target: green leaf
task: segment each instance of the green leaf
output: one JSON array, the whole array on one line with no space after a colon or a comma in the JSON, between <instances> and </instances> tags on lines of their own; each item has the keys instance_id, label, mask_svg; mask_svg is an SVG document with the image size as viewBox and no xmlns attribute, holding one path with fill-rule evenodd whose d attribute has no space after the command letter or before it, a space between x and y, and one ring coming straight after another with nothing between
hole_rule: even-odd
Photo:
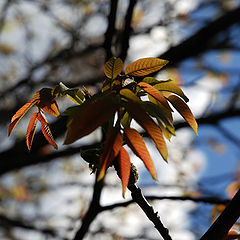
<instances>
[{"instance_id":1,"label":"green leaf","mask_svg":"<svg viewBox=\"0 0 240 240\"><path fill-rule=\"evenodd\" d=\"M121 72L123 67L123 63L121 59L119 58L113 57L107 61L104 67L104 72L106 76L110 79L115 79Z\"/></svg>"},{"instance_id":2,"label":"green leaf","mask_svg":"<svg viewBox=\"0 0 240 240\"><path fill-rule=\"evenodd\" d=\"M189 100L185 94L183 93L182 89L178 86L171 80L166 80L168 81L162 81L159 83L153 86L160 91L166 91L177 94L178 95L186 101L184 102L188 102Z\"/></svg>"}]
</instances>

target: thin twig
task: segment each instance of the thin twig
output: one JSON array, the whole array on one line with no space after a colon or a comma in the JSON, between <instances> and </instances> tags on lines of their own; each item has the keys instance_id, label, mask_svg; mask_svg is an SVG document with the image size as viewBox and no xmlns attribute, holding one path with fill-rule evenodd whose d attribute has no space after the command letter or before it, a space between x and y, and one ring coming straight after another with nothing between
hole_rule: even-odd
<instances>
[{"instance_id":1,"label":"thin twig","mask_svg":"<svg viewBox=\"0 0 240 240\"><path fill-rule=\"evenodd\" d=\"M132 198L140 207L144 212L147 216L149 220L153 223L155 227L163 238L165 240L172 240L171 236L169 234L169 230L166 228L165 228L160 219L157 212L154 212L153 208L147 201L143 195L140 188L135 185L129 185L128 187L131 192Z\"/></svg>"}]
</instances>

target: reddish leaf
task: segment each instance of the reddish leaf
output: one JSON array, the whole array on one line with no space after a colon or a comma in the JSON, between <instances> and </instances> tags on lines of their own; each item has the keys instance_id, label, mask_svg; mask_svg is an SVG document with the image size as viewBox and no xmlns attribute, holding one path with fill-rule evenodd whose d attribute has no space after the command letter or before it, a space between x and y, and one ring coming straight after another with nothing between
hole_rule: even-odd
<instances>
[{"instance_id":1,"label":"reddish leaf","mask_svg":"<svg viewBox=\"0 0 240 240\"><path fill-rule=\"evenodd\" d=\"M105 175L105 173L107 169L114 159L115 158L118 156L120 149L122 145L123 137L122 135L117 128L113 127L108 131L105 142L103 150L103 152L100 157L100 161L99 168L100 170L98 176L98 181L100 181Z\"/></svg>"},{"instance_id":2,"label":"reddish leaf","mask_svg":"<svg viewBox=\"0 0 240 240\"><path fill-rule=\"evenodd\" d=\"M31 107L35 105L37 101L34 97L33 99L32 99L18 110L13 117L12 116L11 122L9 126L8 132L8 136L9 136L16 125L23 116L29 111Z\"/></svg>"},{"instance_id":3,"label":"reddish leaf","mask_svg":"<svg viewBox=\"0 0 240 240\"><path fill-rule=\"evenodd\" d=\"M113 57L107 61L104 67L104 72L107 77L111 79L115 79L121 72L123 67L123 63L121 59L119 58Z\"/></svg>"},{"instance_id":4,"label":"reddish leaf","mask_svg":"<svg viewBox=\"0 0 240 240\"><path fill-rule=\"evenodd\" d=\"M152 159L144 142L142 137L135 129L129 128L124 128L124 130L126 138L126 142L127 144L136 155L137 156L142 160L148 170L151 174L154 179L156 180L156 172L154 164Z\"/></svg>"},{"instance_id":5,"label":"reddish leaf","mask_svg":"<svg viewBox=\"0 0 240 240\"><path fill-rule=\"evenodd\" d=\"M145 58L139 59L135 61L126 67L125 72L126 75L137 76L144 76L157 71L159 70L169 62L167 60L157 59L159 58L148 57L150 58Z\"/></svg>"},{"instance_id":6,"label":"reddish leaf","mask_svg":"<svg viewBox=\"0 0 240 240\"><path fill-rule=\"evenodd\" d=\"M160 153L165 161L167 161L167 149L165 141L162 134L161 130L152 119L138 104L131 102L127 102L126 105L126 107L130 115L147 131L150 136L154 141Z\"/></svg>"},{"instance_id":7,"label":"reddish leaf","mask_svg":"<svg viewBox=\"0 0 240 240\"><path fill-rule=\"evenodd\" d=\"M40 121L42 129L42 132L47 141L56 149L58 148L56 143L55 142L53 137L48 123L46 118L43 113L39 112L37 118Z\"/></svg>"},{"instance_id":8,"label":"reddish leaf","mask_svg":"<svg viewBox=\"0 0 240 240\"><path fill-rule=\"evenodd\" d=\"M35 93L34 97L38 99L39 100L37 103L38 107L42 109L47 113L54 116L58 117L60 114L56 101L54 100L55 96L53 89L49 88L42 88L41 90L36 93Z\"/></svg>"},{"instance_id":9,"label":"reddish leaf","mask_svg":"<svg viewBox=\"0 0 240 240\"><path fill-rule=\"evenodd\" d=\"M32 144L32 143L34 136L37 124L38 119L37 118L39 113L34 113L30 119L29 124L27 129L26 138L26 143L29 151L30 151Z\"/></svg>"},{"instance_id":10,"label":"reddish leaf","mask_svg":"<svg viewBox=\"0 0 240 240\"><path fill-rule=\"evenodd\" d=\"M171 110L171 109L167 101L164 97L162 93L154 87L149 84L144 82L140 82L139 84L138 82L138 86L139 86L146 92L159 101L167 110Z\"/></svg>"},{"instance_id":11,"label":"reddish leaf","mask_svg":"<svg viewBox=\"0 0 240 240\"><path fill-rule=\"evenodd\" d=\"M39 103L38 104L39 107L43 109L42 110L51 115L58 117L60 114L56 101L55 100L51 103L49 104L51 105L42 105L41 102Z\"/></svg>"},{"instance_id":12,"label":"reddish leaf","mask_svg":"<svg viewBox=\"0 0 240 240\"><path fill-rule=\"evenodd\" d=\"M89 134L108 120L112 117L113 117L117 109L116 100L113 95L108 95L98 99L95 101L88 103L80 105L79 112L74 114L75 115L68 125L67 135L64 144L70 144L83 137Z\"/></svg>"},{"instance_id":13,"label":"reddish leaf","mask_svg":"<svg viewBox=\"0 0 240 240\"><path fill-rule=\"evenodd\" d=\"M189 107L188 106L182 99L175 95L172 95L168 97L168 99L176 110L177 110L188 123L192 129L193 129L196 134L197 135L198 135L197 131L198 125Z\"/></svg>"},{"instance_id":14,"label":"reddish leaf","mask_svg":"<svg viewBox=\"0 0 240 240\"><path fill-rule=\"evenodd\" d=\"M122 185L122 194L125 199L125 195L126 187L128 186L130 174L131 169L131 165L130 158L128 153L123 146L122 146L120 150L118 160L120 169L120 173Z\"/></svg>"}]
</instances>

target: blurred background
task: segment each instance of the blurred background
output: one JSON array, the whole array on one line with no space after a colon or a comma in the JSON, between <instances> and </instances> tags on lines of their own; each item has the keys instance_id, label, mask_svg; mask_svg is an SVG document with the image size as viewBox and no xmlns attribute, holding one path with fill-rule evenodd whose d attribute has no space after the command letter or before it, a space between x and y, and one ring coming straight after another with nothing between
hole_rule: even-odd
<instances>
[{"instance_id":1,"label":"blurred background","mask_svg":"<svg viewBox=\"0 0 240 240\"><path fill-rule=\"evenodd\" d=\"M189 104L199 124L199 137L195 136L193 131L185 124L179 115L175 114L176 137L168 143L169 153L169 164L165 163L150 140L145 138L158 172L158 183L153 180L139 159L131 155L131 159L138 168L140 177L138 184L143 190L144 194L156 200L150 201L175 240L197 240L208 228L215 217L222 211L225 201L231 198L240 185L240 138L239 134L240 92L240 0L164 0L160 1L148 0L120 0L116 1L98 0L0 0L0 181L0 240L72 240L90 203L93 189L94 175L90 173L88 165L80 156L80 151L101 141L101 131L99 130L69 146L62 146L65 134L65 120L48 117L53 134L59 147L58 151L54 150L43 137L39 125L30 154L25 143L25 135L30 115L28 114L19 122L11 136L7 138L7 131L12 115L23 105L32 98L34 93L44 87L52 87L61 82L70 87L86 86L90 93L96 93L101 89L104 78L103 71L104 63L111 55L120 56L126 65L140 57L159 57L170 61L166 68L155 76L159 79L172 79L180 85L190 100ZM160 239L157 232L138 206L130 204L126 207L113 208L98 215L91 227L85 239L146 239L151 240ZM105 206L127 201L132 198L127 190L126 199L122 198L120 181L113 170L109 168L101 202ZM73 103L65 98L58 101L61 112Z\"/></svg>"}]
</instances>

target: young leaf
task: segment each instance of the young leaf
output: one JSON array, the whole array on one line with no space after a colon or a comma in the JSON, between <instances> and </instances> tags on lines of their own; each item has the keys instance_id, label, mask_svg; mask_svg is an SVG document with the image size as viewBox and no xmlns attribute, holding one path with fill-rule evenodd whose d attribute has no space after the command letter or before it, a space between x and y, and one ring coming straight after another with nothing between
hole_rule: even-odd
<instances>
[{"instance_id":1,"label":"young leaf","mask_svg":"<svg viewBox=\"0 0 240 240\"><path fill-rule=\"evenodd\" d=\"M129 128L124 128L124 132L126 137L126 142L127 144L134 153L137 156L142 160L148 170L151 174L154 179L156 180L156 172L154 164L152 159L144 142L142 137L135 129Z\"/></svg>"},{"instance_id":2,"label":"young leaf","mask_svg":"<svg viewBox=\"0 0 240 240\"><path fill-rule=\"evenodd\" d=\"M122 89L120 92L120 95L124 97L126 99L136 103L141 104L143 103L140 98L135 95L130 89L124 88L126 89Z\"/></svg>"},{"instance_id":3,"label":"young leaf","mask_svg":"<svg viewBox=\"0 0 240 240\"><path fill-rule=\"evenodd\" d=\"M166 99L164 98L163 94L154 87L149 84L144 82L140 82L139 84L138 82L138 86L139 86L146 92L159 101L166 109L171 111L171 109Z\"/></svg>"},{"instance_id":4,"label":"young leaf","mask_svg":"<svg viewBox=\"0 0 240 240\"><path fill-rule=\"evenodd\" d=\"M130 158L128 153L123 146L122 146L120 150L118 159L120 170L120 174L122 185L122 194L125 199L125 195L126 187L128 186L130 174L131 169L131 165Z\"/></svg>"},{"instance_id":5,"label":"young leaf","mask_svg":"<svg viewBox=\"0 0 240 240\"><path fill-rule=\"evenodd\" d=\"M146 112L145 112L140 105L130 101L128 102L126 102L126 107L129 113L139 124L141 126L144 128L153 140L155 143L160 153L165 161L167 161L167 149L165 141L162 134L161 130Z\"/></svg>"},{"instance_id":6,"label":"young leaf","mask_svg":"<svg viewBox=\"0 0 240 240\"><path fill-rule=\"evenodd\" d=\"M123 63L121 59L119 58L113 57L107 61L104 67L104 72L107 77L111 79L115 79L121 72L123 67Z\"/></svg>"},{"instance_id":7,"label":"young leaf","mask_svg":"<svg viewBox=\"0 0 240 240\"><path fill-rule=\"evenodd\" d=\"M105 175L107 169L112 162L118 155L122 145L123 137L122 135L116 127L113 127L108 131L104 145L103 152L100 157L100 164L99 168L100 168L97 181L98 180L99 182Z\"/></svg>"},{"instance_id":8,"label":"young leaf","mask_svg":"<svg viewBox=\"0 0 240 240\"><path fill-rule=\"evenodd\" d=\"M166 81L162 81L159 83L153 86L160 91L166 91L174 93L178 95L184 99L186 103L187 102L189 101L189 100L185 94L183 93L182 89L175 84L172 80L168 80Z\"/></svg>"},{"instance_id":9,"label":"young leaf","mask_svg":"<svg viewBox=\"0 0 240 240\"><path fill-rule=\"evenodd\" d=\"M164 126L161 120L162 119L157 118L157 121L159 126L162 131L162 132L166 139L170 141L171 137L176 134L174 133L176 132L172 133L167 127Z\"/></svg>"},{"instance_id":10,"label":"young leaf","mask_svg":"<svg viewBox=\"0 0 240 240\"><path fill-rule=\"evenodd\" d=\"M30 151L35 132L38 119L37 118L39 113L34 113L30 119L29 124L27 129L26 138L26 143L29 151Z\"/></svg>"},{"instance_id":11,"label":"young leaf","mask_svg":"<svg viewBox=\"0 0 240 240\"><path fill-rule=\"evenodd\" d=\"M117 109L117 103L116 105L117 98L112 95L107 95L95 100L94 101L80 105L79 112L74 114L73 118L68 125L67 131L67 135L64 144L70 144L83 137L89 134L108 120L114 115Z\"/></svg>"},{"instance_id":12,"label":"young leaf","mask_svg":"<svg viewBox=\"0 0 240 240\"><path fill-rule=\"evenodd\" d=\"M8 132L8 136L9 136L16 125L19 121L30 109L32 107L37 103L37 99L34 98L32 99L18 110L13 117L12 116L11 122L9 126Z\"/></svg>"},{"instance_id":13,"label":"young leaf","mask_svg":"<svg viewBox=\"0 0 240 240\"><path fill-rule=\"evenodd\" d=\"M55 142L50 129L49 125L45 116L43 113L39 112L37 116L37 119L40 121L42 129L42 132L47 141L56 149L58 149L57 144Z\"/></svg>"},{"instance_id":14,"label":"young leaf","mask_svg":"<svg viewBox=\"0 0 240 240\"><path fill-rule=\"evenodd\" d=\"M188 123L192 129L193 129L196 134L197 135L198 135L197 131L198 125L190 109L186 103L180 98L175 95L172 95L168 97L168 99L173 106L182 116Z\"/></svg>"},{"instance_id":15,"label":"young leaf","mask_svg":"<svg viewBox=\"0 0 240 240\"><path fill-rule=\"evenodd\" d=\"M169 62L166 60L159 59L157 58L150 57L148 58L142 58L135 61L126 67L125 72L126 75L137 76L144 76L150 74L159 70Z\"/></svg>"},{"instance_id":16,"label":"young leaf","mask_svg":"<svg viewBox=\"0 0 240 240\"><path fill-rule=\"evenodd\" d=\"M42 88L41 90L35 93L34 98L36 98L38 99L37 106L42 109L47 113L54 116L58 117L60 114L56 101L54 99L55 95L53 95L53 92L51 88Z\"/></svg>"}]
</instances>

